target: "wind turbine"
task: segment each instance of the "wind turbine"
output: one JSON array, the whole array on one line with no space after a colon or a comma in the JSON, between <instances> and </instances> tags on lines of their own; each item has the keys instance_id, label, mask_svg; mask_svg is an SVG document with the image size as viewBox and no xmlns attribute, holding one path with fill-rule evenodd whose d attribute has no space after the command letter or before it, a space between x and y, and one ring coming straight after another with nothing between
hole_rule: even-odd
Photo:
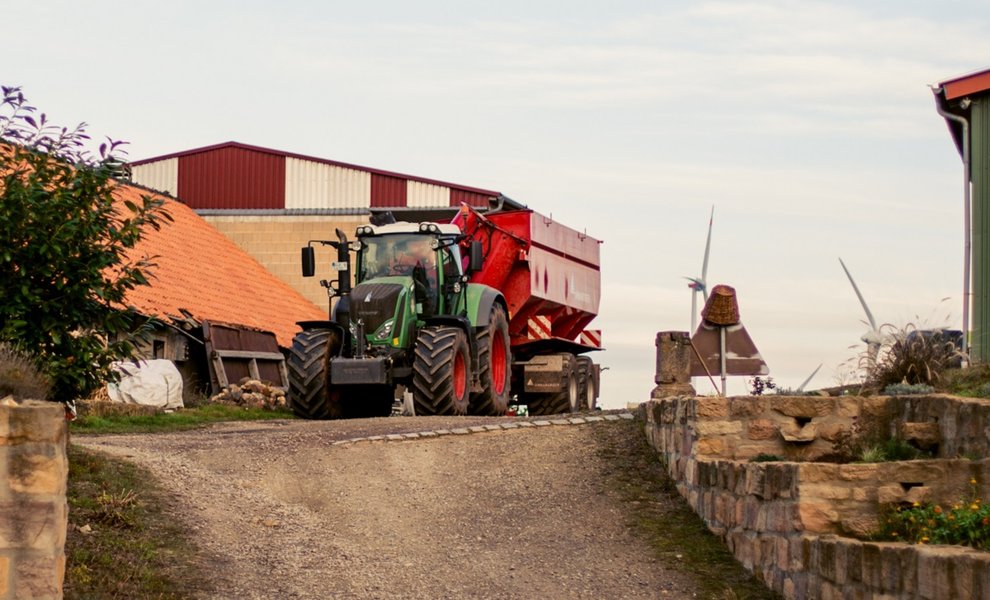
<instances>
[{"instance_id":1,"label":"wind turbine","mask_svg":"<svg viewBox=\"0 0 990 600\"><path fill-rule=\"evenodd\" d=\"M691 334L693 335L697 328L697 319L698 315L697 302L697 296L699 292L702 294L703 302L707 302L707 273L710 251L714 206L712 206L703 262L701 275L699 278L689 277L684 277L690 281L688 286L692 291L691 328Z\"/></svg>"},{"instance_id":2,"label":"wind turbine","mask_svg":"<svg viewBox=\"0 0 990 600\"><path fill-rule=\"evenodd\" d=\"M796 390L797 393L803 393L804 389L810 382L821 368L823 366L823 362L816 367L816 368L804 381Z\"/></svg>"},{"instance_id":3,"label":"wind turbine","mask_svg":"<svg viewBox=\"0 0 990 600\"><path fill-rule=\"evenodd\" d=\"M866 314L870 329L860 337L861 341L867 344L867 352L868 362L871 367L875 363L880 347L885 339L885 337L880 331L872 314L852 276L840 256L839 261L849 280Z\"/></svg>"}]
</instances>

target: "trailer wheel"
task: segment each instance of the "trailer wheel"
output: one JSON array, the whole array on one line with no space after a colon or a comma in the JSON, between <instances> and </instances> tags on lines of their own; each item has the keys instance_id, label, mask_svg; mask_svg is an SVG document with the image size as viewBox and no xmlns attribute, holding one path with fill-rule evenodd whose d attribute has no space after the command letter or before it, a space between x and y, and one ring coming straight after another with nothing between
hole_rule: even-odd
<instances>
[{"instance_id":1,"label":"trailer wheel","mask_svg":"<svg viewBox=\"0 0 990 600\"><path fill-rule=\"evenodd\" d=\"M425 328L421 330L416 344L412 388L416 415L463 415L467 413L470 397L470 356L466 335L461 329L454 327L439 326Z\"/></svg>"},{"instance_id":2,"label":"trailer wheel","mask_svg":"<svg viewBox=\"0 0 990 600\"><path fill-rule=\"evenodd\" d=\"M482 391L471 396L470 410L472 414L500 416L507 412L510 393L511 361L507 318L504 309L497 304L493 307L488 325L478 330L477 338L479 361L479 375Z\"/></svg>"},{"instance_id":3,"label":"trailer wheel","mask_svg":"<svg viewBox=\"0 0 990 600\"><path fill-rule=\"evenodd\" d=\"M557 392L549 393L526 393L529 413L533 415L548 415L580 411L579 381L577 375L577 358L571 353L560 353L563 360L560 386Z\"/></svg>"},{"instance_id":4,"label":"trailer wheel","mask_svg":"<svg viewBox=\"0 0 990 600\"><path fill-rule=\"evenodd\" d=\"M577 356L577 376L579 387L579 402L581 410L594 410L596 406L598 391L595 379L594 364L591 358L584 356Z\"/></svg>"},{"instance_id":5,"label":"trailer wheel","mask_svg":"<svg viewBox=\"0 0 990 600\"><path fill-rule=\"evenodd\" d=\"M328 386L329 358L339 350L341 341L337 332L327 329L316 329L300 332L294 337L292 347L287 361L289 385L288 403L294 414L303 419L336 419L344 417L344 406L339 389Z\"/></svg>"}]
</instances>

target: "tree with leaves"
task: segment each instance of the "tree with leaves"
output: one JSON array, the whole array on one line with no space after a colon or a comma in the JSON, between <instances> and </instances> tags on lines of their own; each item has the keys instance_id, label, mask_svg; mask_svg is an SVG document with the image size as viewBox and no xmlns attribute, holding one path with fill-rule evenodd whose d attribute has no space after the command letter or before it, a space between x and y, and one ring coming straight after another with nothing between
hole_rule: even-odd
<instances>
[{"instance_id":1,"label":"tree with leaves","mask_svg":"<svg viewBox=\"0 0 990 600\"><path fill-rule=\"evenodd\" d=\"M90 140L84 122L73 129L55 126L27 103L19 87L0 86L2 98L0 105L0 340L9 342L34 359L39 368L51 379L53 400L70 401L83 396L115 376L110 363L132 357L137 339L150 330L151 322L126 305L127 291L149 283L154 257L132 258L129 254L149 227L157 229L170 218L157 198L145 195L140 203L116 199L115 193L125 166L123 144L109 139L94 153L86 148Z\"/></svg>"}]
</instances>

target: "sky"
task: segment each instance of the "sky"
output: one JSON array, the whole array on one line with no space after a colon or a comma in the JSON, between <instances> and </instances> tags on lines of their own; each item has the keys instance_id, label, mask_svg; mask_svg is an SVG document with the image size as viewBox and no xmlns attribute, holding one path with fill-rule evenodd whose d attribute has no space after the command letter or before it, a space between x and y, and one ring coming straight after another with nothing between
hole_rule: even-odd
<instances>
[{"instance_id":1,"label":"sky","mask_svg":"<svg viewBox=\"0 0 990 600\"><path fill-rule=\"evenodd\" d=\"M715 209L708 283L735 287L743 321L779 385L795 388L822 363L808 389L850 382L857 377L849 361L864 350L865 315L837 260L843 257L880 324L961 327L963 250L962 164L928 85L990 66L990 7L979 1L776 2L585 1L239 2L127 1L4 3L4 58L0 84L21 86L29 101L59 124L88 123L90 135L128 141L133 160L230 140L495 190L602 241L602 306L595 327L604 331L602 401L608 409L648 399L653 385L656 331L691 329L691 292L684 277L700 275L710 210ZM731 379L729 393L745 393L747 381ZM715 391L697 380L699 394Z\"/></svg>"}]
</instances>

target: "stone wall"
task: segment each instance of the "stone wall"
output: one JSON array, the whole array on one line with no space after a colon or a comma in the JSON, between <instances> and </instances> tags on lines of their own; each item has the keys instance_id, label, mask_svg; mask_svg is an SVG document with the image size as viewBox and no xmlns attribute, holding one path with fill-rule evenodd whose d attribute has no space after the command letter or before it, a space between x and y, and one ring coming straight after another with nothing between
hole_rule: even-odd
<instances>
[{"instance_id":1,"label":"stone wall","mask_svg":"<svg viewBox=\"0 0 990 600\"><path fill-rule=\"evenodd\" d=\"M62 405L49 402L27 401L19 405L4 399L0 404L0 525L0 600L27 598L61 598L65 561L64 548L67 525L66 485L68 464L66 453L67 428Z\"/></svg>"},{"instance_id":2,"label":"stone wall","mask_svg":"<svg viewBox=\"0 0 990 600\"><path fill-rule=\"evenodd\" d=\"M877 528L880 505L888 503L927 501L948 504L967 496L974 478L981 497L990 497L990 459L985 458L988 433L982 424L990 421L990 402L937 396L926 398L792 397L710 398L677 397L654 400L641 406L649 442L656 448L681 493L714 533L721 535L738 560L772 588L789 598L903 595L931 598L990 597L990 554L949 547L910 546L903 544L862 542L837 535L867 535ZM868 464L839 464L809 461L830 455L847 431L865 425L915 433L938 454L954 458ZM776 455L791 461L749 462L758 454ZM932 581L950 581L950 587L932 588ZM978 460L954 457L965 452Z\"/></svg>"}]
</instances>

